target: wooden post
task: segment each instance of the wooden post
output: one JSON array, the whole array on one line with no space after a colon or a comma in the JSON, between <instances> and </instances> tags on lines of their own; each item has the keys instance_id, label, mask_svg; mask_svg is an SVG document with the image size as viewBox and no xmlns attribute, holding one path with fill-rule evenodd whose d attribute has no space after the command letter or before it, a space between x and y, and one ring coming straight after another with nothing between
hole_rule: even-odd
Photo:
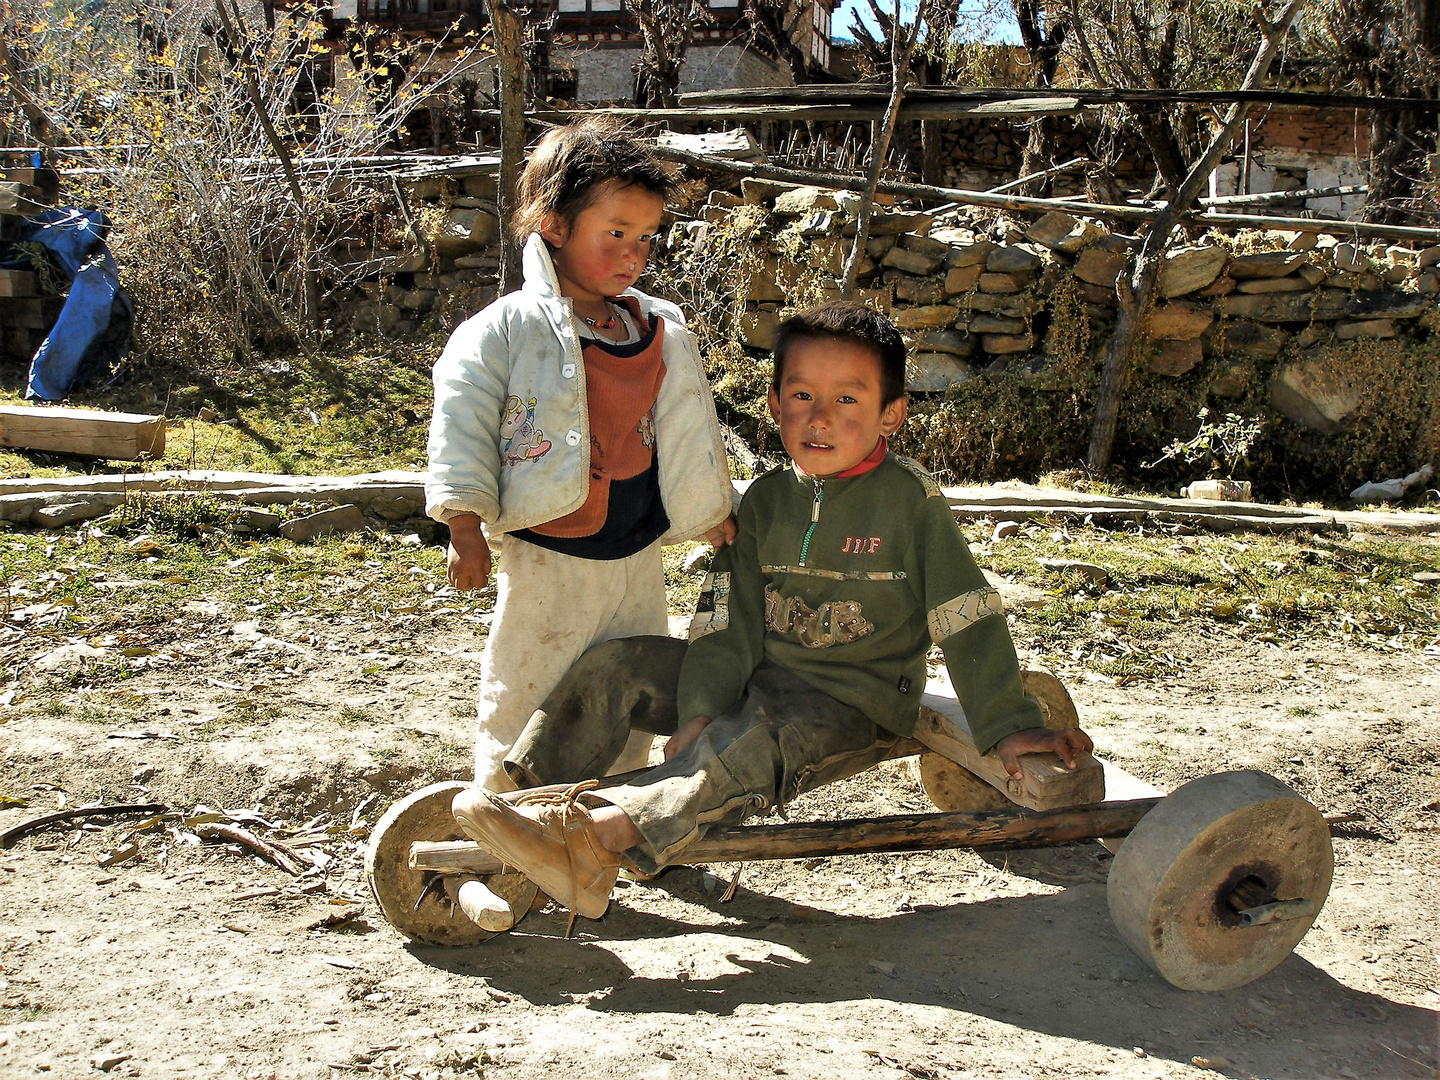
<instances>
[{"instance_id":1,"label":"wooden post","mask_svg":"<svg viewBox=\"0 0 1440 1080\"><path fill-rule=\"evenodd\" d=\"M1238 100L1227 112L1226 118L1205 152L1192 167L1148 229L1130 278L1121 276L1116 285L1120 308L1116 326L1108 346L1095 409L1086 463L1091 471L1099 475L1108 470L1118 418L1119 406L1128 376L1134 349L1153 300L1166 249L1174 229L1189 212L1209 176L1241 128L1252 106ZM1290 0L1275 22L1268 22L1258 8L1255 15L1264 39L1243 81L1241 90L1250 90L1264 80L1282 42L1305 0Z\"/></svg>"},{"instance_id":2,"label":"wooden post","mask_svg":"<svg viewBox=\"0 0 1440 1080\"><path fill-rule=\"evenodd\" d=\"M509 225L516 206L519 176L523 165L525 136L524 95L524 64L522 48L522 28L519 14L503 0L485 0L490 19L499 74L500 106L500 165L498 181L498 202L501 238L500 293L504 294L519 289L521 282L521 249L526 238L512 235Z\"/></svg>"}]
</instances>

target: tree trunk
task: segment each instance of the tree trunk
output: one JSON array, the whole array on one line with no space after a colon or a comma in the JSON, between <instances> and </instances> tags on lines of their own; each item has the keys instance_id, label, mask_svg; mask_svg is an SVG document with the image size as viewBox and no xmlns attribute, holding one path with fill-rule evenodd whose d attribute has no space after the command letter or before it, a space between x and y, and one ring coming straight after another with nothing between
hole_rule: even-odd
<instances>
[{"instance_id":1,"label":"tree trunk","mask_svg":"<svg viewBox=\"0 0 1440 1080\"><path fill-rule=\"evenodd\" d=\"M1120 312L1107 351L1097 398L1087 459L1089 469L1102 475L1108 468L1113 447L1120 402L1128 377L1134 350L1151 305L1171 233L1191 207L1253 107L1239 102L1229 108L1224 122L1200 160L1195 163L1175 190L1162 213L1150 224L1130 279L1122 277L1117 283ZM1256 14L1264 39L1240 88L1249 91L1263 82L1284 38L1305 0L1290 0L1275 23L1267 22L1257 8Z\"/></svg>"},{"instance_id":2,"label":"tree trunk","mask_svg":"<svg viewBox=\"0 0 1440 1080\"><path fill-rule=\"evenodd\" d=\"M501 0L485 0L490 18L499 73L500 105L500 164L497 199L501 229L500 291L502 295L517 289L521 286L521 248L526 238L514 236L509 226L516 207L519 174L523 166L525 142L524 93L524 64L521 23L518 14Z\"/></svg>"}]
</instances>

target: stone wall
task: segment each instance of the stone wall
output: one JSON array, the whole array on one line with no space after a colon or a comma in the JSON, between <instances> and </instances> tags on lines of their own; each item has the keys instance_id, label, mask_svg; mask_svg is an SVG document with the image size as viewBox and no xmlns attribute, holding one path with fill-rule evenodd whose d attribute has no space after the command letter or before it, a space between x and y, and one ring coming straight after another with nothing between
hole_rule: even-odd
<instances>
[{"instance_id":1,"label":"stone wall","mask_svg":"<svg viewBox=\"0 0 1440 1080\"><path fill-rule=\"evenodd\" d=\"M1338 430L1361 403L1354 387L1335 379L1325 351L1335 342L1427 337L1440 292L1440 249L1383 243L1357 244L1308 233L1270 231L1228 238L1211 235L1168 252L1154 310L1148 315L1141 353L1148 375L1166 381L1205 377L1210 398L1240 398L1263 379L1270 407L1297 425L1323 434ZM1117 315L1116 278L1129 270L1138 241L1095 222L1055 211L1027 225L990 212L959 210L938 218L922 213L888 210L875 215L860 280L863 300L889 312L911 345L910 390L936 393L972 379L1015 369L1041 380L1065 340L1076 340L1074 319L1087 319L1094 360ZM852 237L859 196L747 179L740 195L715 191L699 219L677 223L670 237L670 247L720 253L738 232L762 253L735 275L744 309L736 330L747 347L767 351L785 308L837 295L833 285Z\"/></svg>"}]
</instances>

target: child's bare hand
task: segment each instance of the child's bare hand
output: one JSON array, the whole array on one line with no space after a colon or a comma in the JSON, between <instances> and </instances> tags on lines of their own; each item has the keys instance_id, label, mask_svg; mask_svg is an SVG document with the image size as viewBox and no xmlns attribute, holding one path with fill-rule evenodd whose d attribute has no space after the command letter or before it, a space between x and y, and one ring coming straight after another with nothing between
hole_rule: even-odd
<instances>
[{"instance_id":1,"label":"child's bare hand","mask_svg":"<svg viewBox=\"0 0 1440 1080\"><path fill-rule=\"evenodd\" d=\"M666 743L663 750L663 760L668 761L694 741L707 726L712 722L711 718L703 716L696 716L679 727L676 732Z\"/></svg>"},{"instance_id":2,"label":"child's bare hand","mask_svg":"<svg viewBox=\"0 0 1440 1080\"><path fill-rule=\"evenodd\" d=\"M994 749L1009 776L1018 779L1022 774L1017 760L1022 754L1052 752L1059 755L1067 769L1074 769L1076 753L1087 752L1093 750L1093 743L1088 735L1078 728L1055 730L1039 727L1015 732L1001 740Z\"/></svg>"},{"instance_id":3,"label":"child's bare hand","mask_svg":"<svg viewBox=\"0 0 1440 1080\"><path fill-rule=\"evenodd\" d=\"M492 564L491 552L480 528L479 518L472 515L461 515L450 521L451 539L447 554L447 579L450 585L462 591L482 588L487 584Z\"/></svg>"},{"instance_id":4,"label":"child's bare hand","mask_svg":"<svg viewBox=\"0 0 1440 1080\"><path fill-rule=\"evenodd\" d=\"M728 545L734 541L738 528L737 520L732 512L725 520L705 534L705 538L715 550Z\"/></svg>"}]
</instances>

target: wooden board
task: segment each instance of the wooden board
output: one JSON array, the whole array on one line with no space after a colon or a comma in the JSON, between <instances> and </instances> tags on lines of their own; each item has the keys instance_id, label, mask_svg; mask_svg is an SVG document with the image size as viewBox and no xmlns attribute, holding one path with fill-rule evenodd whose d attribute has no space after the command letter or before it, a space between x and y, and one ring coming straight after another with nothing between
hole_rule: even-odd
<instances>
[{"instance_id":1,"label":"wooden board","mask_svg":"<svg viewBox=\"0 0 1440 1080\"><path fill-rule=\"evenodd\" d=\"M24 167L5 169L3 178L5 182L13 182L33 188L39 192L39 196L27 196L37 201L53 202L58 195L60 184L59 174L53 169L46 168Z\"/></svg>"},{"instance_id":2,"label":"wooden board","mask_svg":"<svg viewBox=\"0 0 1440 1080\"><path fill-rule=\"evenodd\" d=\"M0 297L8 298L31 297L35 296L35 274L31 271L4 269L0 269Z\"/></svg>"},{"instance_id":3,"label":"wooden board","mask_svg":"<svg viewBox=\"0 0 1440 1080\"><path fill-rule=\"evenodd\" d=\"M48 208L42 200L44 195L40 190L24 184L0 182L0 213L24 216L30 216L41 213Z\"/></svg>"},{"instance_id":4,"label":"wooden board","mask_svg":"<svg viewBox=\"0 0 1440 1080\"><path fill-rule=\"evenodd\" d=\"M145 453L157 459L165 453L165 417L54 407L0 406L0 445L19 448L79 454L115 460L135 460Z\"/></svg>"},{"instance_id":5,"label":"wooden board","mask_svg":"<svg viewBox=\"0 0 1440 1080\"><path fill-rule=\"evenodd\" d=\"M0 326L6 326L48 331L55 323L65 302L65 298L49 296L32 296L28 297L0 299Z\"/></svg>"},{"instance_id":6,"label":"wooden board","mask_svg":"<svg viewBox=\"0 0 1440 1080\"><path fill-rule=\"evenodd\" d=\"M1018 804L1037 810L1047 810L1103 802L1106 796L1103 767L1089 754L1078 754L1075 770L1067 770L1056 754L1031 754L1020 757L1021 780L1010 779L996 756L979 754L959 702L949 694L927 692L922 699L920 714L913 736L924 745L961 765L996 788Z\"/></svg>"}]
</instances>

